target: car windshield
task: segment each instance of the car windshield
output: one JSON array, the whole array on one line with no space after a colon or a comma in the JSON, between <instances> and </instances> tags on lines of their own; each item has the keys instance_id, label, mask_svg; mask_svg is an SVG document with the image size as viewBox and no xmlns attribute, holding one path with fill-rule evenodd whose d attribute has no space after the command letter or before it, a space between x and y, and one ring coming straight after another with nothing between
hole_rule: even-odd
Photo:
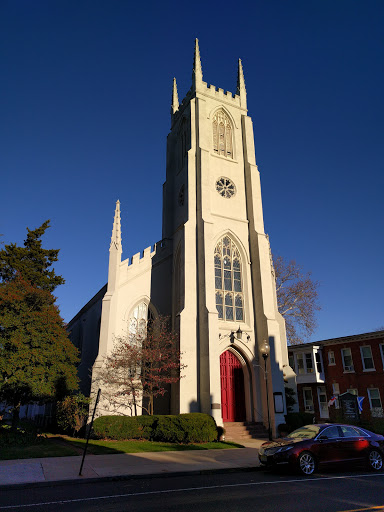
<instances>
[{"instance_id":1,"label":"car windshield","mask_svg":"<svg viewBox=\"0 0 384 512\"><path fill-rule=\"evenodd\" d=\"M309 425L302 427L290 433L287 437L290 438L296 438L311 439L315 437L318 433L320 429L317 426L313 425Z\"/></svg>"}]
</instances>

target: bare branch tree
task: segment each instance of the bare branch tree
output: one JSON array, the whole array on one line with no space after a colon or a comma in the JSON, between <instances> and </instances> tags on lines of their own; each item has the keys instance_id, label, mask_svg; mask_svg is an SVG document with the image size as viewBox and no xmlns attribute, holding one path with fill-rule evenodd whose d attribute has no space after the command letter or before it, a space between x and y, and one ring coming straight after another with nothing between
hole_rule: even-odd
<instances>
[{"instance_id":1,"label":"bare branch tree","mask_svg":"<svg viewBox=\"0 0 384 512\"><path fill-rule=\"evenodd\" d=\"M169 329L169 318L159 317L149 323L147 330L141 331L133 335L129 334L116 338L113 351L105 359L103 367L98 372L97 379L103 391L103 395L108 401L112 410L118 412L127 408L131 410L131 415L137 415L139 408L152 415L154 411L154 399L159 396L163 396L168 390L169 385L178 382L181 377L180 372L185 368L180 359L178 336Z\"/></svg>"},{"instance_id":2,"label":"bare branch tree","mask_svg":"<svg viewBox=\"0 0 384 512\"><path fill-rule=\"evenodd\" d=\"M294 260L287 262L280 256L275 256L273 260L275 272L276 286L278 309L281 314L285 319L288 344L293 345L302 343L306 341L314 331L317 326L315 315L321 308L318 302L318 292L319 282L312 279L311 272L305 273L302 268Z\"/></svg>"}]
</instances>

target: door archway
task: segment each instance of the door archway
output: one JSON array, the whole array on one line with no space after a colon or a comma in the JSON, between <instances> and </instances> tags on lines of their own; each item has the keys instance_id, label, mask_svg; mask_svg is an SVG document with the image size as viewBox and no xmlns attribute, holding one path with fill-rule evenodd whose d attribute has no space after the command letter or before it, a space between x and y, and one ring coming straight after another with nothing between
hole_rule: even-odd
<instances>
[{"instance_id":1,"label":"door archway","mask_svg":"<svg viewBox=\"0 0 384 512\"><path fill-rule=\"evenodd\" d=\"M242 421L246 421L245 395L244 382L244 374L241 362L232 351L228 350L220 355L221 398L222 416L224 422Z\"/></svg>"}]
</instances>

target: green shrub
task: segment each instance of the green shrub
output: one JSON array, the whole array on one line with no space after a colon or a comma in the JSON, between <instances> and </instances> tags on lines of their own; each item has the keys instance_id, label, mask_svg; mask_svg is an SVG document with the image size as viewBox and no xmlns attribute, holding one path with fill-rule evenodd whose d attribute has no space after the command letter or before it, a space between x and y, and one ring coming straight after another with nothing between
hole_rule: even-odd
<instances>
[{"instance_id":1,"label":"green shrub","mask_svg":"<svg viewBox=\"0 0 384 512\"><path fill-rule=\"evenodd\" d=\"M215 421L211 416L201 413L187 413L189 414L174 415L158 416L158 421L153 434L153 440L167 442L180 443L189 444L187 443L208 442L217 440L218 433Z\"/></svg>"},{"instance_id":2,"label":"green shrub","mask_svg":"<svg viewBox=\"0 0 384 512\"><path fill-rule=\"evenodd\" d=\"M67 396L61 401L57 403L56 419L58 427L64 431L70 432L71 434L78 433L81 428L85 426L87 419L90 399L81 394Z\"/></svg>"},{"instance_id":3,"label":"green shrub","mask_svg":"<svg viewBox=\"0 0 384 512\"><path fill-rule=\"evenodd\" d=\"M1 425L0 430L0 446L19 445L26 445L35 444L43 440L45 438L39 434L37 426L31 422L26 420L21 420L15 430L8 425Z\"/></svg>"},{"instance_id":4,"label":"green shrub","mask_svg":"<svg viewBox=\"0 0 384 512\"><path fill-rule=\"evenodd\" d=\"M287 434L291 432L291 429L289 425L284 423L285 424L279 424L277 428L278 432L279 432L279 436L284 435L282 434Z\"/></svg>"},{"instance_id":5,"label":"green shrub","mask_svg":"<svg viewBox=\"0 0 384 512\"><path fill-rule=\"evenodd\" d=\"M308 424L312 424L313 422L314 415L310 413L302 412L295 412L291 413L288 413L285 417L286 422L289 426L289 430L292 431L303 426Z\"/></svg>"},{"instance_id":6,"label":"green shrub","mask_svg":"<svg viewBox=\"0 0 384 512\"><path fill-rule=\"evenodd\" d=\"M207 414L197 413L188 413L190 414L172 415L140 416L135 417L115 416L103 416L96 419L93 425L94 434L99 438L104 438L117 440L138 439L143 439L157 441L179 443L191 443L215 441L217 438L217 431L216 424L213 418Z\"/></svg>"},{"instance_id":7,"label":"green shrub","mask_svg":"<svg viewBox=\"0 0 384 512\"><path fill-rule=\"evenodd\" d=\"M97 438L120 440L133 439L149 439L152 429L150 424L149 426L149 435L147 434L148 426L142 424L138 421L138 417L112 416L103 416L96 419L93 424L93 431ZM148 417L153 421L153 417Z\"/></svg>"},{"instance_id":8,"label":"green shrub","mask_svg":"<svg viewBox=\"0 0 384 512\"><path fill-rule=\"evenodd\" d=\"M223 440L225 440L225 436L226 432L225 428L221 426L217 426L217 439L218 441Z\"/></svg>"},{"instance_id":9,"label":"green shrub","mask_svg":"<svg viewBox=\"0 0 384 512\"><path fill-rule=\"evenodd\" d=\"M374 418L376 417L367 418L367 417L356 419L347 418L342 415L341 409L338 409L339 414L333 414L331 420L332 422L339 423L343 423L348 425L352 425L359 426L375 433L382 435L384 435L384 418Z\"/></svg>"}]
</instances>

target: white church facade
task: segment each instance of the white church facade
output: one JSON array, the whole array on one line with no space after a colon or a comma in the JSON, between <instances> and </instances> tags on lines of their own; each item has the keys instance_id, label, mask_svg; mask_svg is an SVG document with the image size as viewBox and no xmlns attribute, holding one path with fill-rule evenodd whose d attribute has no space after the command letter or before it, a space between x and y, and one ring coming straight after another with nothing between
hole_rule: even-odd
<instances>
[{"instance_id":1,"label":"white church facade","mask_svg":"<svg viewBox=\"0 0 384 512\"><path fill-rule=\"evenodd\" d=\"M268 236L264 232L260 177L256 164L252 121L247 112L247 97L241 60L238 65L237 93L233 94L204 83L198 43L196 39L192 81L192 87L180 103L174 78L171 114L171 128L167 141L166 179L163 189L163 225L161 242L130 259L122 260L122 231L119 200L116 205L109 255L108 283L70 322L71 339L81 352L81 363L79 369L83 392L88 393L94 388L92 381L105 356L112 350L115 338L151 316L163 315L171 317L173 327L179 334L182 361L186 366L183 377L155 407L155 413L205 412L213 416L218 424L235 421L262 422L268 426L268 410L273 431L285 419L284 380L291 378L292 371L289 366L284 321L277 309L275 279ZM266 341L271 350L267 362L267 380L261 350ZM107 413L108 406L101 401L98 415Z\"/></svg>"}]
</instances>

